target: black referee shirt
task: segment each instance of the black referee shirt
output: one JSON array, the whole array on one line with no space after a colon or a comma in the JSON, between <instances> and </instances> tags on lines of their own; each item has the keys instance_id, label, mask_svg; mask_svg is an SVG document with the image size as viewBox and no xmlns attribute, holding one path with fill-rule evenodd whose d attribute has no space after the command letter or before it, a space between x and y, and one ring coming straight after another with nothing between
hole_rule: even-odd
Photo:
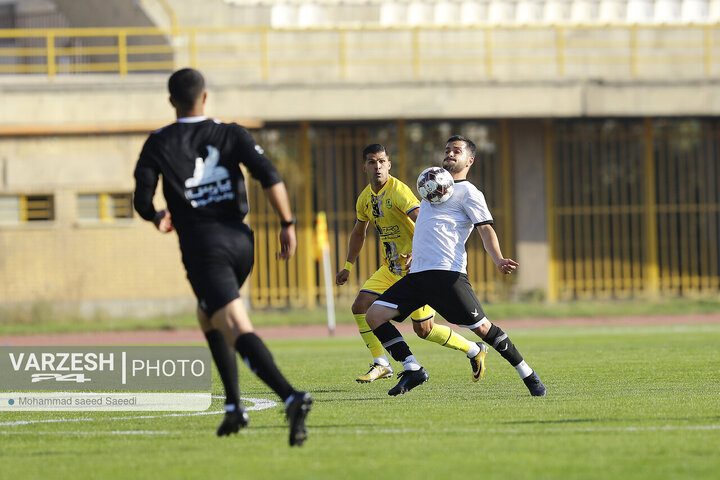
<instances>
[{"instance_id":1,"label":"black referee shirt","mask_svg":"<svg viewBox=\"0 0 720 480\"><path fill-rule=\"evenodd\" d=\"M156 213L153 203L153 198L160 174L162 175L164 195L175 227L180 231L187 225L205 221L215 221L242 220L249 211L244 177L239 165L244 163L252 177L260 182L264 189L282 181L278 172L246 129L234 123L227 124L202 117L189 117L167 126L151 134L145 143L134 172L136 183L134 207L143 219L151 221Z\"/></svg>"}]
</instances>

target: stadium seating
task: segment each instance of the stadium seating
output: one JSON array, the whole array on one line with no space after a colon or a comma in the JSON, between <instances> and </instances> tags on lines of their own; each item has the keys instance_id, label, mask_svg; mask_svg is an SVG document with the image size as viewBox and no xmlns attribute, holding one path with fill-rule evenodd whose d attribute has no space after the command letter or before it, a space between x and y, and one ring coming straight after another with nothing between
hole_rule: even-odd
<instances>
[{"instance_id":1,"label":"stadium seating","mask_svg":"<svg viewBox=\"0 0 720 480\"><path fill-rule=\"evenodd\" d=\"M474 0L308 0L268 0L261 2L246 0L215 0L219 8L217 15L225 22L244 17L229 14L230 11L268 10L269 14L251 16L255 18L269 18L271 26L284 27L308 27L354 23L364 23L391 26L451 25L457 21L464 25L520 25L568 23L577 24L611 23L673 24L715 22L720 21L720 0ZM197 10L194 0L166 0L181 17ZM363 12L361 20L351 12ZM184 24L197 23L188 17Z\"/></svg>"},{"instance_id":2,"label":"stadium seating","mask_svg":"<svg viewBox=\"0 0 720 480\"><path fill-rule=\"evenodd\" d=\"M659 23L674 23L679 21L680 17L680 8L681 4L680 0L656 0L655 5L653 20Z\"/></svg>"},{"instance_id":3,"label":"stadium seating","mask_svg":"<svg viewBox=\"0 0 720 480\"><path fill-rule=\"evenodd\" d=\"M517 23L522 24L529 24L538 23L543 17L542 0L518 0L515 18Z\"/></svg>"},{"instance_id":4,"label":"stadium seating","mask_svg":"<svg viewBox=\"0 0 720 480\"><path fill-rule=\"evenodd\" d=\"M683 0L681 8L681 17L683 21L688 23L705 21L707 19L708 11L708 0Z\"/></svg>"},{"instance_id":5,"label":"stadium seating","mask_svg":"<svg viewBox=\"0 0 720 480\"><path fill-rule=\"evenodd\" d=\"M407 23L411 25L428 25L433 23L434 11L433 6L430 2L418 1L412 1L407 8Z\"/></svg>"}]
</instances>

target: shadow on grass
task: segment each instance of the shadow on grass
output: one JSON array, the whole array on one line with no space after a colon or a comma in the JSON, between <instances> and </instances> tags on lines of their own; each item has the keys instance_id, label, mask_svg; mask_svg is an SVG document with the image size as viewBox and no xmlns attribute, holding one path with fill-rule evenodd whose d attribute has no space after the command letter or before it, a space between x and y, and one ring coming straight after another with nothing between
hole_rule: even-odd
<instances>
[{"instance_id":1,"label":"shadow on grass","mask_svg":"<svg viewBox=\"0 0 720 480\"><path fill-rule=\"evenodd\" d=\"M594 423L603 422L607 422L607 419L598 418L594 419L573 419L551 420L524 420L512 421L498 422L498 424L509 425L530 425L534 424L539 425L566 424Z\"/></svg>"},{"instance_id":2,"label":"shadow on grass","mask_svg":"<svg viewBox=\"0 0 720 480\"><path fill-rule=\"evenodd\" d=\"M667 422L696 422L700 421L705 422L709 421L712 422L720 420L720 416L697 416L695 417L644 417L622 418L615 417L609 418L595 418L591 419L587 418L548 420L525 420L498 422L498 424L509 425L555 425L574 424L613 423L625 423L636 424L644 422L656 422L660 421Z\"/></svg>"}]
</instances>

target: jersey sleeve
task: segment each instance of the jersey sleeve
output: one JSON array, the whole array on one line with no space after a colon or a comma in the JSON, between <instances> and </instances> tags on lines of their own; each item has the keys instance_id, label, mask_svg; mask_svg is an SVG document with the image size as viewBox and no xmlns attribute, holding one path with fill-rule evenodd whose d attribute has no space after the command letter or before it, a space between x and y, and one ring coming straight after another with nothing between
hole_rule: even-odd
<instances>
[{"instance_id":1,"label":"jersey sleeve","mask_svg":"<svg viewBox=\"0 0 720 480\"><path fill-rule=\"evenodd\" d=\"M152 221L156 213L153 203L153 198L157 185L159 179L160 171L159 165L156 159L156 154L152 135L146 140L137 163L134 173L136 184L133 200L134 208L143 219Z\"/></svg>"},{"instance_id":2,"label":"jersey sleeve","mask_svg":"<svg viewBox=\"0 0 720 480\"><path fill-rule=\"evenodd\" d=\"M413 210L420 207L420 202L414 194L408 185L398 180L397 181L398 186L396 191L394 204L402 211L406 214L408 214Z\"/></svg>"},{"instance_id":3,"label":"jersey sleeve","mask_svg":"<svg viewBox=\"0 0 720 480\"><path fill-rule=\"evenodd\" d=\"M367 189L364 189L358 197L356 204L356 211L357 219L360 221L366 222L371 219L367 216L367 212L365 206L369 200L368 201Z\"/></svg>"},{"instance_id":4,"label":"jersey sleeve","mask_svg":"<svg viewBox=\"0 0 720 480\"><path fill-rule=\"evenodd\" d=\"M493 224L494 221L488 207L483 193L475 188L473 188L468 191L468 195L462 203L463 207L471 221L476 226L487 224Z\"/></svg>"},{"instance_id":5,"label":"jersey sleeve","mask_svg":"<svg viewBox=\"0 0 720 480\"><path fill-rule=\"evenodd\" d=\"M264 155L264 151L254 140L248 131L244 128L236 124L233 124L236 136L236 153L241 162L246 166L252 177L259 181L263 188L270 187L282 181L282 180L276 168L268 158Z\"/></svg>"}]
</instances>

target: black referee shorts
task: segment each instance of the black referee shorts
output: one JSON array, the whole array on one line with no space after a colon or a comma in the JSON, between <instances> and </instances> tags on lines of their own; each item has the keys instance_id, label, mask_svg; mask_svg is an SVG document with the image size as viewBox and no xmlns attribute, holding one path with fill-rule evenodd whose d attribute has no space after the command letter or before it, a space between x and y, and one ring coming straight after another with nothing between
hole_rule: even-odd
<instances>
[{"instance_id":1,"label":"black referee shorts","mask_svg":"<svg viewBox=\"0 0 720 480\"><path fill-rule=\"evenodd\" d=\"M400 312L393 320L402 321L414 310L426 304L432 307L449 322L458 326L472 329L478 326L486 316L466 274L458 272L435 270L411 273L402 278L383 293L374 303L396 309Z\"/></svg>"},{"instance_id":2,"label":"black referee shorts","mask_svg":"<svg viewBox=\"0 0 720 480\"><path fill-rule=\"evenodd\" d=\"M209 317L222 307L239 297L239 290L252 270L254 259L254 236L250 227L240 221L231 223L201 223L185 228L178 232L183 263L187 273L187 277L198 300L199 306Z\"/></svg>"}]
</instances>

